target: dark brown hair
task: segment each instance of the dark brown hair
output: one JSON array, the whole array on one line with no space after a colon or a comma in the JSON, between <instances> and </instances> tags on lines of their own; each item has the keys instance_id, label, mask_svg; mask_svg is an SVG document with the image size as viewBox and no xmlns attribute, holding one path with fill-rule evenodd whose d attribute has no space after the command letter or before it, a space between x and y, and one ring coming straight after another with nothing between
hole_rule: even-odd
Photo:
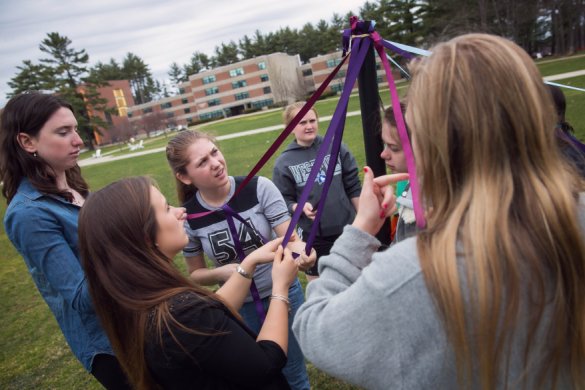
<instances>
[{"instance_id":1,"label":"dark brown hair","mask_svg":"<svg viewBox=\"0 0 585 390\"><path fill-rule=\"evenodd\" d=\"M16 193L21 180L26 177L36 189L43 193L61 196L71 202L74 196L68 191L60 190L57 186L55 173L50 165L39 156L34 156L23 149L18 141L18 133L25 133L33 137L37 137L41 129L54 113L63 107L73 111L72 106L61 97L37 92L30 92L20 94L10 99L4 109L0 118L1 129L0 134L0 177L3 182L2 193L9 204ZM88 196L88 186L81 174L80 168L76 165L65 172L68 185L84 197Z\"/></svg>"},{"instance_id":2,"label":"dark brown hair","mask_svg":"<svg viewBox=\"0 0 585 390\"><path fill-rule=\"evenodd\" d=\"M202 139L208 140L217 146L217 142L211 135L193 130L186 130L181 132L170 140L166 148L166 157L175 177L177 195L180 203L183 204L194 196L198 189L193 185L187 185L182 182L176 177L178 173L183 175L187 175L186 167L189 163L188 150L192 144Z\"/></svg>"},{"instance_id":3,"label":"dark brown hair","mask_svg":"<svg viewBox=\"0 0 585 390\"><path fill-rule=\"evenodd\" d=\"M152 337L159 341L164 328L174 338L170 325L198 334L217 335L186 328L175 320L170 311L169 300L176 295L187 292L194 293L200 298L197 303L229 310L214 293L193 284L174 267L172 260L159 251L155 243L157 228L155 213L151 205L150 192L154 182L146 177L134 177L121 180L91 194L81 210L79 218L79 237L80 253L89 285L89 290L97 313L120 362L133 385L140 389L149 389L157 386L149 372L145 357L145 342Z\"/></svg>"},{"instance_id":4,"label":"dark brown hair","mask_svg":"<svg viewBox=\"0 0 585 390\"><path fill-rule=\"evenodd\" d=\"M392 105L383 110L383 120L387 122L391 125L391 136L395 141L400 142L400 138L397 131L397 123L394 114ZM400 103L400 109L404 117L406 110L406 104L403 102ZM410 140L411 136L410 128L406 125L407 134Z\"/></svg>"}]
</instances>

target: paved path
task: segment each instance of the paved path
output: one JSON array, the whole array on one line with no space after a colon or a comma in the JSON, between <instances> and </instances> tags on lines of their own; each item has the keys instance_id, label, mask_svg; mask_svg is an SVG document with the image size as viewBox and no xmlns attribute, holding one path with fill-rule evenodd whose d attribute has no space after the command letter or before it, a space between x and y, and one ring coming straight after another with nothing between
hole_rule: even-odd
<instances>
[{"instance_id":1,"label":"paved path","mask_svg":"<svg viewBox=\"0 0 585 390\"><path fill-rule=\"evenodd\" d=\"M152 149L136 152L132 152L124 155L114 156L105 155L98 158L87 158L79 161L78 163L81 167L131 158L143 155L164 152L165 148L163 147ZM284 125L276 125L257 129L239 132L216 137L218 140L222 140L236 138L284 129ZM581 70L577 71L543 77L545 81L552 81L575 77L585 75L585 70ZM360 115L361 111L357 110L357 111L348 112L346 116L353 116ZM328 121L333 117L332 116L320 117L319 122Z\"/></svg>"},{"instance_id":2,"label":"paved path","mask_svg":"<svg viewBox=\"0 0 585 390\"><path fill-rule=\"evenodd\" d=\"M568 72L566 73L548 76L542 78L546 81L552 81L570 78L585 75L585 70L580 70L578 71Z\"/></svg>"}]
</instances>

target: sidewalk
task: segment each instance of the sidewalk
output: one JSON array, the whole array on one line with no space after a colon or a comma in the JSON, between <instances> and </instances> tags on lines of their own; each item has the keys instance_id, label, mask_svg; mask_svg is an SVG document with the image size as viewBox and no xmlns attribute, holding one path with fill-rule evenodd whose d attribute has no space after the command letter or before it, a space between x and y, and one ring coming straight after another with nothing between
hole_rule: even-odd
<instances>
[{"instance_id":1,"label":"sidewalk","mask_svg":"<svg viewBox=\"0 0 585 390\"><path fill-rule=\"evenodd\" d=\"M568 72L566 73L554 75L544 77L542 78L546 81L553 81L558 80L575 77L585 75L585 70L580 70L578 71Z\"/></svg>"},{"instance_id":2,"label":"sidewalk","mask_svg":"<svg viewBox=\"0 0 585 390\"><path fill-rule=\"evenodd\" d=\"M96 158L87 158L79 161L78 164L81 167L115 161L155 153L160 153L165 151L165 147L157 148L138 152L134 152L120 156L110 156L106 155ZM242 137L252 135L284 129L284 125L276 125L257 129L239 132L216 137L218 141ZM585 75L585 70L581 70L548 76L543 78L546 81L553 81ZM346 116L355 116L360 115L361 111L357 110L357 111L348 112ZM331 120L332 116L327 116L319 118L319 122L327 121Z\"/></svg>"}]
</instances>

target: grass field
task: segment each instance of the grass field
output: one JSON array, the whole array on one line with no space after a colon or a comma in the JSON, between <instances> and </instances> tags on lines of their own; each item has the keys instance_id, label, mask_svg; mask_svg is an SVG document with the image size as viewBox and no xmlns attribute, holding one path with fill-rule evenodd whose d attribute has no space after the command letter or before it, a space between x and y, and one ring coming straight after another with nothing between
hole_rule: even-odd
<instances>
[{"instance_id":1,"label":"grass field","mask_svg":"<svg viewBox=\"0 0 585 390\"><path fill-rule=\"evenodd\" d=\"M53 317L37 291L28 274L24 262L9 242L2 225L0 229L0 252L2 256L2 266L0 270L0 344L0 389L97 389L101 387L83 369L70 352ZM147 174L156 179L170 203L176 204L173 180L162 152L83 168L83 173L92 189L96 190L113 181L123 177ZM245 175L280 132L276 131L245 137L222 141L220 145L226 157L231 175ZM280 110L221 122L206 124L203 128L219 135L280 124ZM565 90L568 103L567 119L574 126L578 138L585 141L585 92ZM353 152L360 166L365 163L360 116L354 116L347 119L344 141ZM542 63L539 67L548 74L556 74L585 68L585 57ZM309 365L311 383L314 389L348 389L352 387L329 377ZM321 116L332 115L337 99L318 102L318 109ZM558 82L585 88L585 75ZM167 142L164 137L148 140L145 144L145 149L163 146ZM271 177L272 159L259 174ZM357 98L352 97L349 110L357 110L359 106ZM0 217L5 213L5 202L0 202ZM381 91L386 105L389 99L387 91ZM121 149L119 153L129 153L126 149L115 146L110 150ZM325 131L327 123L320 123L321 133ZM182 267L182 258L176 258L177 265Z\"/></svg>"}]
</instances>

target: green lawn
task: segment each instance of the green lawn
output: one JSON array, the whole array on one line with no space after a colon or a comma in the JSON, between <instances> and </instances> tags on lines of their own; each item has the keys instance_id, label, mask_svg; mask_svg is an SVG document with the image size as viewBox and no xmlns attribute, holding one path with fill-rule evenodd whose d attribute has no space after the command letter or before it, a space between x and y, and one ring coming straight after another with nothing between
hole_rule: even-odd
<instances>
[{"instance_id":1,"label":"green lawn","mask_svg":"<svg viewBox=\"0 0 585 390\"><path fill-rule=\"evenodd\" d=\"M537 63L538 68L543 76L547 76L569 72L581 70L585 70L585 55L581 54L573 57L569 57L552 60L545 60Z\"/></svg>"},{"instance_id":2,"label":"green lawn","mask_svg":"<svg viewBox=\"0 0 585 390\"><path fill-rule=\"evenodd\" d=\"M34 388L77 389L97 389L101 387L83 369L70 352L52 315L38 293L29 276L23 261L8 241L2 224L0 228L0 251L3 261L0 270L0 309L2 313L0 320L0 389L30 389ZM172 176L167 166L163 152L83 168L83 172L92 189L96 190L113 181L123 177L146 174L156 179L171 204L177 203ZM280 132L275 131L262 134L222 141L220 145L226 157L231 175L245 175ZM280 124L280 110L243 118L234 118L227 121L207 124L203 127L219 135ZM565 89L568 103L567 119L574 127L579 138L585 140L585 93ZM365 163L360 116L354 116L347 119L344 141L353 152L360 166ZM352 387L329 377L310 365L310 378L314 389L351 389ZM317 107L321 116L332 115L337 99L317 102ZM540 65L554 74L564 72L568 62L556 61ZM145 149L164 146L167 140L163 136L145 141ZM585 88L585 76L559 81L559 82ZM270 178L273 160L259 173ZM351 98L349 111L358 109L359 104L357 97ZM389 104L388 91L381 91L384 104ZM0 205L0 217L4 215L6 204L2 201ZM175 262L183 270L182 260L179 255ZM328 123L320 123L322 134ZM120 153L130 153L125 150ZM110 150L120 147L114 146Z\"/></svg>"}]
</instances>

